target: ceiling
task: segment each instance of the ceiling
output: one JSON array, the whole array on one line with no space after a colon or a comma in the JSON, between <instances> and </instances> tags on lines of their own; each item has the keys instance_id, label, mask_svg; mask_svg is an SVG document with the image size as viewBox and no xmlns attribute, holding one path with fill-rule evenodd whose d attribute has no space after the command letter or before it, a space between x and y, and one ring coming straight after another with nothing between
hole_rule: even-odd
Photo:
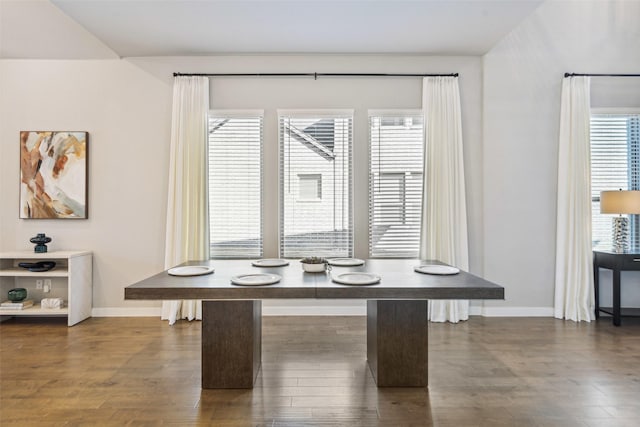
<instances>
[{"instance_id":1,"label":"ceiling","mask_svg":"<svg viewBox=\"0 0 640 427\"><path fill-rule=\"evenodd\" d=\"M214 55L218 54L373 53L447 55L483 55L538 7L543 0L293 0L284 1L262 0L195 0L0 0L0 58L84 59L125 57Z\"/></svg>"}]
</instances>

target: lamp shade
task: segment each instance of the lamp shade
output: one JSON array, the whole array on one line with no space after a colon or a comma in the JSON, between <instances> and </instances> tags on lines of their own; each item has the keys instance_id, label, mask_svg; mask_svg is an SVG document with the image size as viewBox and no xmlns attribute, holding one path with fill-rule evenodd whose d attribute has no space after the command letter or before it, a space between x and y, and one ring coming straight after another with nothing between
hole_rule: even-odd
<instances>
[{"instance_id":1,"label":"lamp shade","mask_svg":"<svg viewBox=\"0 0 640 427\"><path fill-rule=\"evenodd\" d=\"M626 191L620 190L615 191L602 191L600 201L600 211L604 214L640 214L640 191L636 190L630 190Z\"/></svg>"}]
</instances>

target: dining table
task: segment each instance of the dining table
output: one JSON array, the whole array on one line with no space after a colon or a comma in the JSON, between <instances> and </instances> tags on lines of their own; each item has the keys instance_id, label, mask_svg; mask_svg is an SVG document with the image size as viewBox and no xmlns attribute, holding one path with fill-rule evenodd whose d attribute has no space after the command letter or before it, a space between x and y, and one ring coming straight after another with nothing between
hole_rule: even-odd
<instances>
[{"instance_id":1,"label":"dining table","mask_svg":"<svg viewBox=\"0 0 640 427\"><path fill-rule=\"evenodd\" d=\"M504 287L473 274L437 261L413 259L347 259L328 265L325 271L313 273L303 271L299 259L281 260L216 259L201 261L190 261L151 276L124 288L125 300L202 300L201 365L202 389L252 388L260 370L262 347L262 301L271 299L366 300L367 349L366 358L377 387L427 387L428 380L428 300L504 300ZM184 275L175 271L185 271Z\"/></svg>"}]
</instances>

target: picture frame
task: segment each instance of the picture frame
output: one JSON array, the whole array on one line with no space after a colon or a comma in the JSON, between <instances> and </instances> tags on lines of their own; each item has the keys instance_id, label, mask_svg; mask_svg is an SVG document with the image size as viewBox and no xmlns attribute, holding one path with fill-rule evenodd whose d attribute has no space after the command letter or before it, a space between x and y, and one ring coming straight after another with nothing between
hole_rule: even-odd
<instances>
[{"instance_id":1,"label":"picture frame","mask_svg":"<svg viewBox=\"0 0 640 427\"><path fill-rule=\"evenodd\" d=\"M88 181L87 169L88 165L88 131L20 131L20 193L19 197L20 219L87 219Z\"/></svg>"}]
</instances>

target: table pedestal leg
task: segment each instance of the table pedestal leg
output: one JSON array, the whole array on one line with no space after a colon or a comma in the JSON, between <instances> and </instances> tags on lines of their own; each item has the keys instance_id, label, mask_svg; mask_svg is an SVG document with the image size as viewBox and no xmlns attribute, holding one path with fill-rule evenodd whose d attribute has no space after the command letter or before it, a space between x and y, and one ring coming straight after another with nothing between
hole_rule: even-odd
<instances>
[{"instance_id":1,"label":"table pedestal leg","mask_svg":"<svg viewBox=\"0 0 640 427\"><path fill-rule=\"evenodd\" d=\"M202 301L202 358L201 362L202 378L202 388L206 389L217 388L252 388L260 368L261 358L261 301Z\"/></svg>"},{"instance_id":2,"label":"table pedestal leg","mask_svg":"<svg viewBox=\"0 0 640 427\"><path fill-rule=\"evenodd\" d=\"M428 343L427 300L367 300L367 355L369 366L377 385L381 387L426 387L428 383Z\"/></svg>"}]
</instances>

